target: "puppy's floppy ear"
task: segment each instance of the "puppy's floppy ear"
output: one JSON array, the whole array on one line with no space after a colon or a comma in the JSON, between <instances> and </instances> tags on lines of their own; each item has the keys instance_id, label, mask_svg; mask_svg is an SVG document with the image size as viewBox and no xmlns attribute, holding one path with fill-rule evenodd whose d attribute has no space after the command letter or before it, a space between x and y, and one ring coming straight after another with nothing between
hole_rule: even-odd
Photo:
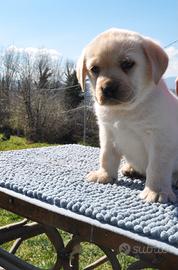
<instances>
[{"instance_id":1,"label":"puppy's floppy ear","mask_svg":"<svg viewBox=\"0 0 178 270\"><path fill-rule=\"evenodd\" d=\"M144 38L143 41L143 46L144 52L147 58L151 75L155 83L157 84L161 78L163 74L167 68L168 64L168 57L164 50L157 44L155 42L148 38Z\"/></svg>"},{"instance_id":2,"label":"puppy's floppy ear","mask_svg":"<svg viewBox=\"0 0 178 270\"><path fill-rule=\"evenodd\" d=\"M76 69L77 73L77 78L80 84L83 91L84 91L85 87L85 80L87 73L86 65L85 62L86 62L85 59L85 51L84 49L77 63Z\"/></svg>"}]
</instances>

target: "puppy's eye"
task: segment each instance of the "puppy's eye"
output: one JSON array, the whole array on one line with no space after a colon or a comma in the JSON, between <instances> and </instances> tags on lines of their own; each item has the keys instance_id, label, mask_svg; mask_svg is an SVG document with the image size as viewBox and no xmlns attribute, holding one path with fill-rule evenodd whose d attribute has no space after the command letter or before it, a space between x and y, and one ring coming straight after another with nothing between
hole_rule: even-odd
<instances>
[{"instance_id":1,"label":"puppy's eye","mask_svg":"<svg viewBox=\"0 0 178 270\"><path fill-rule=\"evenodd\" d=\"M94 75L98 75L100 71L100 68L97 66L93 66L90 70Z\"/></svg>"},{"instance_id":2,"label":"puppy's eye","mask_svg":"<svg viewBox=\"0 0 178 270\"><path fill-rule=\"evenodd\" d=\"M124 59L126 60L123 60L120 64L121 69L125 72L127 72L131 70L135 64L135 62L134 61L129 59Z\"/></svg>"}]
</instances>

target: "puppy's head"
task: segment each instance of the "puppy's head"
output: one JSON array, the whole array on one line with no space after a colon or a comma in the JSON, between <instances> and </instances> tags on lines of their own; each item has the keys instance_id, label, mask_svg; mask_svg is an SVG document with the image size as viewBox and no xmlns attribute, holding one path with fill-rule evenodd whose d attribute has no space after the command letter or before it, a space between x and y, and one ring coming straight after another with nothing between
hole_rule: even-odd
<instances>
[{"instance_id":1,"label":"puppy's head","mask_svg":"<svg viewBox=\"0 0 178 270\"><path fill-rule=\"evenodd\" d=\"M84 89L85 81L85 77L88 76L91 82L93 94L97 102L101 105L123 105L132 103L142 95L143 96L149 87L157 84L168 66L168 57L161 47L150 39L145 38L134 32L116 29L110 29L96 37L83 51L81 56L77 64L77 76L83 90Z\"/></svg>"}]
</instances>

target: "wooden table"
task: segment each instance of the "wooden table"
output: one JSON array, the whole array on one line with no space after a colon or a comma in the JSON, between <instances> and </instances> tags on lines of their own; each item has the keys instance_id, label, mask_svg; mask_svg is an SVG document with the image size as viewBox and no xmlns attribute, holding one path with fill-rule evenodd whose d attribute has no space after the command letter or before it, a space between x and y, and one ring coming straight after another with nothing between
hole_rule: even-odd
<instances>
[{"instance_id":1,"label":"wooden table","mask_svg":"<svg viewBox=\"0 0 178 270\"><path fill-rule=\"evenodd\" d=\"M121 267L116 256L120 251L132 256L138 257L138 261L129 266L128 269L143 269L148 267L152 267L158 269L165 269L178 270L178 255L162 250L158 251L158 246L153 243L153 246L147 245L143 241L137 241L131 237L127 237L126 234L120 234L104 228L104 225L98 226L96 224L92 225L92 220L80 221L80 216L78 219L71 217L69 211L63 212L63 214L57 213L55 207L53 211L44 203L40 203L40 206L36 204L36 200L25 198L19 198L19 195L0 188L0 207L17 214L25 218L24 220L18 223L3 227L0 230L0 244L17 239L10 251L10 253L0 248L0 266L5 269L10 270L35 270L40 269L28 264L15 256L14 254L22 242L23 241L31 237L44 233L46 234L55 248L57 255L57 259L55 264L52 269L55 270L62 268L66 270L71 269L79 269L80 247L80 243L83 242L93 243L99 247L106 255L97 261L85 268L86 269L94 269L98 266L107 261L110 261L113 270L121 269ZM69 243L65 246L62 238L57 229L60 229L73 235ZM29 219L34 222L29 223Z\"/></svg>"}]
</instances>

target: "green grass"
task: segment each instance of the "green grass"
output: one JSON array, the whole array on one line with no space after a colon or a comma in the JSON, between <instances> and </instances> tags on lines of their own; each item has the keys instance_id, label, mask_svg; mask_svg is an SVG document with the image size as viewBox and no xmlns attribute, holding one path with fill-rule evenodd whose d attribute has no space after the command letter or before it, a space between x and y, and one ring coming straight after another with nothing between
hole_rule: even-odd
<instances>
[{"instance_id":1,"label":"green grass","mask_svg":"<svg viewBox=\"0 0 178 270\"><path fill-rule=\"evenodd\" d=\"M29 142L24 138L23 137L11 136L10 140L5 141L1 141L2 136L0 133L0 151L11 150L16 150L29 148L33 148L40 147L49 146L49 144L45 143L33 143Z\"/></svg>"},{"instance_id":2,"label":"green grass","mask_svg":"<svg viewBox=\"0 0 178 270\"><path fill-rule=\"evenodd\" d=\"M23 242L23 243L18 250L16 254L18 256L29 263L42 268L47 269L53 266L56 258L56 255L53 247L46 236L43 234L32 238ZM40 147L45 146L49 146L49 144L43 143L30 143L24 138L12 136L10 140L5 142L0 141L0 150L14 150L28 148ZM86 243L82 243L82 250L80 262L80 269L82 269L87 265L93 262L100 257L104 255L99 248L93 245ZM0 226L13 223L21 220L22 218L12 213L8 212L4 210L0 210ZM118 257L121 264L123 270L127 269L129 263L135 261L135 259L121 254ZM67 243L71 237L71 235L67 233L59 231L62 235L64 242ZM99 270L107 270L111 269L110 263L107 263L97 268ZM9 250L12 244L13 243L7 243L3 245L3 249Z\"/></svg>"}]
</instances>

